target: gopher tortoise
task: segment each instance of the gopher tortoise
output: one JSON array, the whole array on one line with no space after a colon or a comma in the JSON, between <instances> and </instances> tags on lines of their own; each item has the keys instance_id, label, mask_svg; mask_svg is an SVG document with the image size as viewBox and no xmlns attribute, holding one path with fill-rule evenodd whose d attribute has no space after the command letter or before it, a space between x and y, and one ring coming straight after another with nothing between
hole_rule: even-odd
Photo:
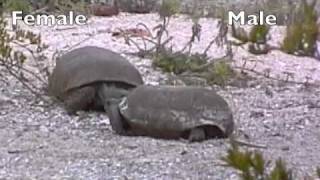
<instances>
[{"instance_id":1,"label":"gopher tortoise","mask_svg":"<svg viewBox=\"0 0 320 180\"><path fill-rule=\"evenodd\" d=\"M117 101L124 96L133 88L144 83L138 70L128 61L120 55L112 51L98 47L86 46L71 51L63 55L57 60L55 68L49 78L49 94L55 97L63 102L69 114L74 114L79 110L96 110L98 109L107 111L110 101Z\"/></svg>"},{"instance_id":2,"label":"gopher tortoise","mask_svg":"<svg viewBox=\"0 0 320 180\"><path fill-rule=\"evenodd\" d=\"M232 134L234 127L233 115L226 101L213 90L197 87L154 86L142 85L133 90L117 104L111 104L109 118L114 131L119 134L131 136L149 136L158 138L173 139L187 139L191 142L196 141L201 141L212 138L225 138Z\"/></svg>"}]
</instances>

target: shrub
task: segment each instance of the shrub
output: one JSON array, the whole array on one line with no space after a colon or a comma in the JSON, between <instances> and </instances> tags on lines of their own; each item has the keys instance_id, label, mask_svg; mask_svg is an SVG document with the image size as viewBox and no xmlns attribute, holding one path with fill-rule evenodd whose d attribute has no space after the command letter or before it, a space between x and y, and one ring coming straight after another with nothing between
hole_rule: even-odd
<instances>
[{"instance_id":1,"label":"shrub","mask_svg":"<svg viewBox=\"0 0 320 180\"><path fill-rule=\"evenodd\" d=\"M293 18L293 22L287 26L287 32L282 45L282 50L290 54L294 54L304 56L314 56L315 54L317 37L319 32L318 31L317 18L318 20L316 9L315 11L316 0L313 0L310 4L303 0L296 13L296 14Z\"/></svg>"},{"instance_id":2,"label":"shrub","mask_svg":"<svg viewBox=\"0 0 320 180\"><path fill-rule=\"evenodd\" d=\"M14 32L9 34L6 29L6 23L4 19L0 15L0 68L4 71L0 71L0 80L6 82L7 73L17 80L28 90L39 98L41 98L44 93L43 88L47 87L48 66L43 64L45 57L42 51L48 47L41 42L41 37L28 31L18 30Z\"/></svg>"},{"instance_id":3,"label":"shrub","mask_svg":"<svg viewBox=\"0 0 320 180\"><path fill-rule=\"evenodd\" d=\"M181 74L188 71L189 72L197 71L197 68L206 63L206 60L200 57L200 55L188 55L183 53L177 52L179 53L174 53L162 52L164 53L160 53L158 57L155 57L155 59L153 62L154 66L156 66L160 68L165 72L172 72L175 74Z\"/></svg>"},{"instance_id":4,"label":"shrub","mask_svg":"<svg viewBox=\"0 0 320 180\"><path fill-rule=\"evenodd\" d=\"M8 11L23 11L24 14L28 14L31 10L31 5L29 1L25 0L6 0L4 3L4 9Z\"/></svg>"},{"instance_id":5,"label":"shrub","mask_svg":"<svg viewBox=\"0 0 320 180\"><path fill-rule=\"evenodd\" d=\"M240 27L236 28L234 24L232 26L232 36L240 41L240 43L235 43L235 45L242 45L248 43L249 43L249 47L248 51L253 54L265 54L269 52L269 47L267 44L267 36L269 32L269 26L265 25L256 25L252 27L249 33L246 32L244 28Z\"/></svg>"},{"instance_id":6,"label":"shrub","mask_svg":"<svg viewBox=\"0 0 320 180\"><path fill-rule=\"evenodd\" d=\"M206 80L208 84L214 84L222 86L226 85L229 80L235 76L235 72L234 71L229 64L225 62L225 59L221 61L217 62L208 62L208 59L204 55L200 54L193 54L187 55L189 54L179 52L175 53L166 52L162 52L154 59L153 64L154 67L158 67L165 72L173 73L176 75L189 75L202 78Z\"/></svg>"},{"instance_id":7,"label":"shrub","mask_svg":"<svg viewBox=\"0 0 320 180\"><path fill-rule=\"evenodd\" d=\"M160 8L159 13L160 17L169 17L177 13L179 13L180 7L180 1L178 0L163 0L161 5Z\"/></svg>"},{"instance_id":8,"label":"shrub","mask_svg":"<svg viewBox=\"0 0 320 180\"><path fill-rule=\"evenodd\" d=\"M265 44L267 41L267 36L269 31L269 27L266 25L254 25L249 34L249 41L253 43Z\"/></svg>"},{"instance_id":9,"label":"shrub","mask_svg":"<svg viewBox=\"0 0 320 180\"><path fill-rule=\"evenodd\" d=\"M225 86L229 80L235 76L235 72L231 67L231 66L224 61L220 61L220 62L215 63L211 69L209 69L209 72L207 76L207 79L210 84L215 84L223 86Z\"/></svg>"},{"instance_id":10,"label":"shrub","mask_svg":"<svg viewBox=\"0 0 320 180\"><path fill-rule=\"evenodd\" d=\"M219 35L211 41L202 53L192 53L192 46L195 41L201 41L201 26L199 22L200 15L196 11L198 6L194 6L191 18L193 22L192 33L189 40L181 50L175 52L167 45L174 37L169 35L167 28L171 18L174 14L179 12L179 0L163 0L159 12L162 22L151 30L145 24L141 23L138 24L146 29L146 31L151 33L151 37L141 37L145 44L150 43L155 45L150 48L146 47L142 48L133 40L127 36L124 37L129 46L131 42L136 46L139 51L137 55L141 57L150 57L153 61L153 67L159 67L162 71L172 73L181 77L187 81L193 78L204 78L208 84L212 83L221 85L225 85L228 80L234 74L232 69L227 62L215 63L217 59L212 59L208 58L207 53L211 46L215 43L219 46L221 46L227 43L227 54L222 58L224 61L226 56L232 58L232 49L227 41L227 26L223 19L218 23L219 31ZM168 38L166 40L162 40L165 34ZM152 35L152 31L156 31L154 36ZM218 58L219 62L221 58Z\"/></svg>"},{"instance_id":11,"label":"shrub","mask_svg":"<svg viewBox=\"0 0 320 180\"><path fill-rule=\"evenodd\" d=\"M227 164L227 165L239 171L240 172L239 176L244 180L293 180L293 174L291 170L287 168L285 162L280 159L277 160L274 167L272 168L270 172L267 172L267 165L271 163L265 160L263 156L260 152L256 151L253 152L249 151L241 151L236 145L232 145L232 148L229 149L227 155L221 159Z\"/></svg>"}]
</instances>

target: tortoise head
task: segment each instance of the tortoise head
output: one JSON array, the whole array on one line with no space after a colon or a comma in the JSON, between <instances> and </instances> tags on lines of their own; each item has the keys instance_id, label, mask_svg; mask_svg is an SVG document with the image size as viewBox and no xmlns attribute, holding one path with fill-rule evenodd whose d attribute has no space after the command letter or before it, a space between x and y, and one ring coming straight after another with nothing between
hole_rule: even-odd
<instances>
[{"instance_id":1,"label":"tortoise head","mask_svg":"<svg viewBox=\"0 0 320 180\"><path fill-rule=\"evenodd\" d=\"M118 134L125 134L127 128L126 124L124 120L121 116L119 109L119 103L125 99L129 91L129 90L121 88L111 85L113 84L106 85L108 84L102 84L98 92L99 98L102 103L107 114L109 118L112 129Z\"/></svg>"},{"instance_id":2,"label":"tortoise head","mask_svg":"<svg viewBox=\"0 0 320 180\"><path fill-rule=\"evenodd\" d=\"M103 104L106 111L110 110L108 106L113 105L111 104L117 105L120 103L121 99L127 96L129 92L129 90L122 88L116 87L116 86L111 84L107 85L108 84L103 83L99 89L98 94L100 99Z\"/></svg>"}]
</instances>

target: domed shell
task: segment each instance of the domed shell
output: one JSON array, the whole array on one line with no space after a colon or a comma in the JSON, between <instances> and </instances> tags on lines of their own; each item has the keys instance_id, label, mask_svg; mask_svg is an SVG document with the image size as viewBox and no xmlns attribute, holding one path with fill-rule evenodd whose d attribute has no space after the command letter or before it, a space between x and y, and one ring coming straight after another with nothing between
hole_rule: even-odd
<instances>
[{"instance_id":1,"label":"domed shell","mask_svg":"<svg viewBox=\"0 0 320 180\"><path fill-rule=\"evenodd\" d=\"M226 101L213 90L197 87L184 87L162 86L153 86L143 85L134 89L119 105L121 114L127 120L128 124L134 127L142 127L149 132L181 132L203 126L214 126L220 129L224 136L228 136L233 132L234 124L232 113Z\"/></svg>"},{"instance_id":2,"label":"domed shell","mask_svg":"<svg viewBox=\"0 0 320 180\"><path fill-rule=\"evenodd\" d=\"M134 87L143 84L142 78L138 70L128 61L120 55L110 50L98 47L87 46L85 47L79 48L71 51L63 55L57 60L56 65L49 79L49 93L53 95L58 97L62 97L67 91L97 82L118 82L126 84Z\"/></svg>"}]
</instances>

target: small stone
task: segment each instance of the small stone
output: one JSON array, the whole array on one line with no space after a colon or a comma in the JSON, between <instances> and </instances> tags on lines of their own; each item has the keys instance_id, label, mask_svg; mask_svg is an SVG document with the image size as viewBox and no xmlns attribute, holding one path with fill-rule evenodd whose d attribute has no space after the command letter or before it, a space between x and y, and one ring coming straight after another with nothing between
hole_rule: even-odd
<instances>
[{"instance_id":1,"label":"small stone","mask_svg":"<svg viewBox=\"0 0 320 180\"><path fill-rule=\"evenodd\" d=\"M273 97L273 91L268 87L266 87L265 92L266 95L270 97Z\"/></svg>"},{"instance_id":2,"label":"small stone","mask_svg":"<svg viewBox=\"0 0 320 180\"><path fill-rule=\"evenodd\" d=\"M285 151L289 151L290 149L290 147L288 146L283 146L282 145L281 150Z\"/></svg>"},{"instance_id":3,"label":"small stone","mask_svg":"<svg viewBox=\"0 0 320 180\"><path fill-rule=\"evenodd\" d=\"M185 150L184 150L179 153L182 155L186 155L188 152Z\"/></svg>"},{"instance_id":4,"label":"small stone","mask_svg":"<svg viewBox=\"0 0 320 180\"><path fill-rule=\"evenodd\" d=\"M261 111L251 111L250 114L250 118L259 118L264 117L264 113Z\"/></svg>"}]
</instances>

